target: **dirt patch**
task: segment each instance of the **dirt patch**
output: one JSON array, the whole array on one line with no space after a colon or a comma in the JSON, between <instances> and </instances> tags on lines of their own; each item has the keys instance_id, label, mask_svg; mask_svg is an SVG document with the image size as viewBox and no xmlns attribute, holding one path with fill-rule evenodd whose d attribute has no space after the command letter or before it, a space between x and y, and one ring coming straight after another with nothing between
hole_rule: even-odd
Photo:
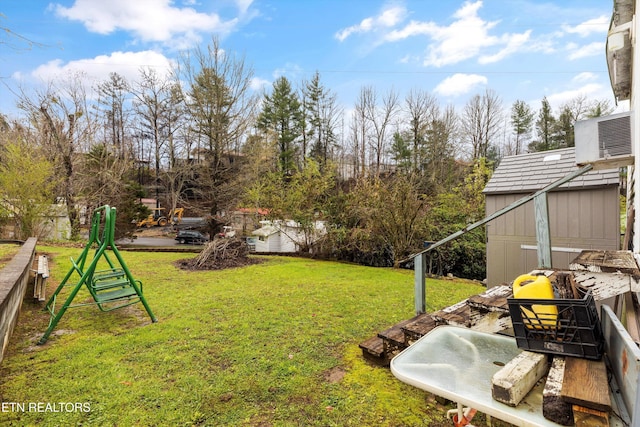
<instances>
[{"instance_id":1,"label":"dirt patch","mask_svg":"<svg viewBox=\"0 0 640 427\"><path fill-rule=\"evenodd\" d=\"M339 382L343 379L346 374L346 371L341 367L337 366L325 371L323 375L325 380L330 383L335 383Z\"/></svg>"}]
</instances>

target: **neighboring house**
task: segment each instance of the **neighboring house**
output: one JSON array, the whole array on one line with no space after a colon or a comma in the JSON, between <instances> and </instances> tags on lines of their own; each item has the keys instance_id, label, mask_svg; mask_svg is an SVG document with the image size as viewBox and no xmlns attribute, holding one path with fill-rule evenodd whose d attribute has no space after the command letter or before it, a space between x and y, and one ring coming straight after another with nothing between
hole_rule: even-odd
<instances>
[{"instance_id":1,"label":"neighboring house","mask_svg":"<svg viewBox=\"0 0 640 427\"><path fill-rule=\"evenodd\" d=\"M71 232L71 226L65 204L52 204L47 215L42 217L40 224L37 225L34 231L38 239L49 240L65 240L70 238ZM0 238L14 239L18 234L18 226L12 218L0 229Z\"/></svg>"},{"instance_id":2,"label":"neighboring house","mask_svg":"<svg viewBox=\"0 0 640 427\"><path fill-rule=\"evenodd\" d=\"M139 201L142 205L146 206L148 209L152 210L156 208L157 206L157 200L154 198L140 198Z\"/></svg>"},{"instance_id":3,"label":"neighboring house","mask_svg":"<svg viewBox=\"0 0 640 427\"><path fill-rule=\"evenodd\" d=\"M305 242L313 243L326 233L326 227L324 221L316 221L314 231L309 235L303 231L297 222L289 220L287 221L260 221L262 227L252 232L253 235L257 237L255 243L255 252L291 253L298 252Z\"/></svg>"},{"instance_id":4,"label":"neighboring house","mask_svg":"<svg viewBox=\"0 0 640 427\"><path fill-rule=\"evenodd\" d=\"M244 234L249 233L259 228L261 222L269 212L267 209L257 208L240 208L233 212L232 217L231 224L236 230L241 232Z\"/></svg>"},{"instance_id":5,"label":"neighboring house","mask_svg":"<svg viewBox=\"0 0 640 427\"><path fill-rule=\"evenodd\" d=\"M568 269L569 264L583 249L620 250L620 175L618 169L589 171L547 194L552 252L552 264L553 268ZM533 193L577 170L574 147L551 151L504 157L484 189L487 216L516 201L523 197ZM536 240L536 231L533 200L488 223L487 228L487 283L489 287L511 281L518 276L538 267Z\"/></svg>"},{"instance_id":6,"label":"neighboring house","mask_svg":"<svg viewBox=\"0 0 640 427\"><path fill-rule=\"evenodd\" d=\"M71 237L71 223L68 216L66 203L65 205L58 204L56 205L52 205L50 213L51 216L43 222L41 234L39 237L43 239L66 240Z\"/></svg>"}]
</instances>

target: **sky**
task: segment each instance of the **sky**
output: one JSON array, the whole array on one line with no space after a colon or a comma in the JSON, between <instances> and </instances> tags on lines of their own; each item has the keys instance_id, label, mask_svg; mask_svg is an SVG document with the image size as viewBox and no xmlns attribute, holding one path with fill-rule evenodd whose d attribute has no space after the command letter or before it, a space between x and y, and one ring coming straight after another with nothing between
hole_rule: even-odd
<instances>
[{"instance_id":1,"label":"sky","mask_svg":"<svg viewBox=\"0 0 640 427\"><path fill-rule=\"evenodd\" d=\"M613 4L611 0L268 0L18 0L0 0L0 114L16 115L15 94L19 89L36 90L79 69L86 73L88 86L107 79L110 72L117 72L133 82L142 67L154 67L160 72L168 71L181 52L210 44L215 36L224 50L241 56L254 70L252 89L263 94L279 76L285 76L297 87L318 72L323 85L335 94L340 105L347 111L352 108L362 87L372 87L382 95L394 90L402 99L414 88L434 95L442 105L451 104L461 109L472 96L493 90L508 108L517 100L528 102L537 112L545 95L554 109L577 96L609 101L615 107L605 57L605 45Z\"/></svg>"}]
</instances>

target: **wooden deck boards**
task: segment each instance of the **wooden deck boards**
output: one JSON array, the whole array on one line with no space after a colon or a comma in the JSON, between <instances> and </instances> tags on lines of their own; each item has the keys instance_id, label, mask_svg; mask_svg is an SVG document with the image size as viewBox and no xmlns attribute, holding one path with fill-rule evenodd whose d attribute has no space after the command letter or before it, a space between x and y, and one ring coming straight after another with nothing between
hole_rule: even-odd
<instances>
[{"instance_id":1,"label":"wooden deck boards","mask_svg":"<svg viewBox=\"0 0 640 427\"><path fill-rule=\"evenodd\" d=\"M593 250L584 250L570 264L570 270L579 271L583 270L586 271L608 273L614 273L618 272L640 277L640 271L631 251L619 251L607 250L603 251Z\"/></svg>"},{"instance_id":2,"label":"wooden deck boards","mask_svg":"<svg viewBox=\"0 0 640 427\"><path fill-rule=\"evenodd\" d=\"M439 323L430 315L425 313L418 316L408 323L401 328L405 335L407 343L410 345L439 325Z\"/></svg>"},{"instance_id":3,"label":"wooden deck boards","mask_svg":"<svg viewBox=\"0 0 640 427\"><path fill-rule=\"evenodd\" d=\"M431 314L422 314L393 326L359 345L366 359L373 360L380 365L388 366L392 357L405 347L409 346L441 324L450 324L490 333L503 333L511 327L507 298L512 298L512 289L510 284L503 284L489 289L482 293ZM595 300L600 301L620 295L626 297L627 305L635 308L631 314L637 317L636 321L640 332L640 316L635 301L631 302L629 292L640 292L640 269L630 251L584 251L571 264L571 270L536 270L531 274L540 273L549 276L552 281L569 281L573 285L591 290ZM570 422L572 408L576 423L583 425L594 425L607 419L607 412L611 410L611 402L605 401L609 396L606 366L590 360L567 357L566 360L577 360L577 366L569 366L569 373L559 380L563 390L556 390L552 396L546 391L546 399L552 398L565 405L563 416ZM568 377L578 380L573 387ZM565 357L556 357L559 361ZM569 381L566 386L563 381Z\"/></svg>"},{"instance_id":4,"label":"wooden deck boards","mask_svg":"<svg viewBox=\"0 0 640 427\"><path fill-rule=\"evenodd\" d=\"M604 360L597 361L571 357L565 357L565 372L562 385L562 397L568 402L593 409L607 412L611 410L611 402L610 398L606 366Z\"/></svg>"}]
</instances>

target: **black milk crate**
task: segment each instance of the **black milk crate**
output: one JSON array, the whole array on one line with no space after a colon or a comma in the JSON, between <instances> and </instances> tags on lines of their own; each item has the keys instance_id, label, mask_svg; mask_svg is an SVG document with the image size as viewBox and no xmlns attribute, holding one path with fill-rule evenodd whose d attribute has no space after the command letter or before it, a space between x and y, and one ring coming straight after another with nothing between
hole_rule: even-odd
<instances>
[{"instance_id":1,"label":"black milk crate","mask_svg":"<svg viewBox=\"0 0 640 427\"><path fill-rule=\"evenodd\" d=\"M508 304L518 348L529 351L576 357L597 360L601 358L604 345L604 339L594 299L590 291L578 290L584 298L578 299L525 299L507 298ZM545 306L556 306L558 314L556 319L550 320L543 314ZM534 310L538 311L537 315Z\"/></svg>"}]
</instances>

